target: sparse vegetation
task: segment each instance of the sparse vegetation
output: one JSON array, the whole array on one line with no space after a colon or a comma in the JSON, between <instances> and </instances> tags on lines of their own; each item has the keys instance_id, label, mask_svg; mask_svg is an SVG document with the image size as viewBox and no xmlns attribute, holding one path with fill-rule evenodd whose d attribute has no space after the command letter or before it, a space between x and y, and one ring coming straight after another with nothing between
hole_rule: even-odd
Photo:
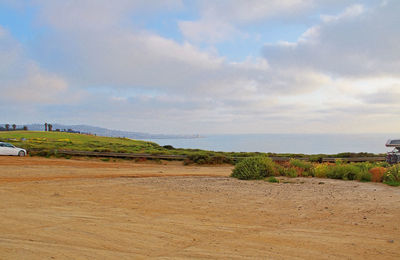
<instances>
[{"instance_id":1,"label":"sparse vegetation","mask_svg":"<svg viewBox=\"0 0 400 260\"><path fill-rule=\"evenodd\" d=\"M281 165L269 161L269 174L260 174L259 157L255 157L258 159L251 158L241 161L246 163L238 163L231 176L241 179L264 179L272 183L275 176L284 176L292 178L297 177L314 177L347 180L357 180L363 182L368 182L372 181L377 182L382 182L394 186L400 186L400 164L393 166L388 169L382 166L386 164L378 163L363 162L361 163L345 163L342 161L338 161L334 164L322 163L315 163L307 162L296 159L289 160L289 163L284 163ZM265 161L265 157L262 157Z\"/></svg>"}]
</instances>

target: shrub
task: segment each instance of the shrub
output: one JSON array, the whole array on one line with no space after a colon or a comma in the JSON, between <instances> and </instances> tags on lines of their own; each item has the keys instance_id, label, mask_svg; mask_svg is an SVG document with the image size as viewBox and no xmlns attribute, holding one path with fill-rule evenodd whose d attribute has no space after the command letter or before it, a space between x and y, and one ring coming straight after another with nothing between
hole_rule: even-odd
<instances>
[{"instance_id":1,"label":"shrub","mask_svg":"<svg viewBox=\"0 0 400 260\"><path fill-rule=\"evenodd\" d=\"M193 155L189 155L187 159L186 164L194 163L201 164L207 164L209 162L210 158L211 157L205 154L191 154Z\"/></svg>"},{"instance_id":2,"label":"shrub","mask_svg":"<svg viewBox=\"0 0 400 260\"><path fill-rule=\"evenodd\" d=\"M175 148L171 145L165 145L162 147L168 150L174 150Z\"/></svg>"},{"instance_id":3,"label":"shrub","mask_svg":"<svg viewBox=\"0 0 400 260\"><path fill-rule=\"evenodd\" d=\"M222 164L226 163L228 164L232 164L232 160L229 158L225 156L220 155L222 156L214 156L210 157L209 162L211 164Z\"/></svg>"},{"instance_id":4,"label":"shrub","mask_svg":"<svg viewBox=\"0 0 400 260\"><path fill-rule=\"evenodd\" d=\"M187 157L184 162L184 165L189 165L194 163L199 164L222 164L226 163L228 164L232 164L232 160L229 158L223 155L216 155L214 156L206 154L192 154Z\"/></svg>"},{"instance_id":5,"label":"shrub","mask_svg":"<svg viewBox=\"0 0 400 260\"><path fill-rule=\"evenodd\" d=\"M270 158L266 157L260 157L252 157L246 158L237 163L231 175L231 176L236 178L245 180L250 179L262 179L269 176L273 176L276 170L276 166L274 162Z\"/></svg>"},{"instance_id":6,"label":"shrub","mask_svg":"<svg viewBox=\"0 0 400 260\"><path fill-rule=\"evenodd\" d=\"M354 165L364 171L368 171L376 166L374 165L376 164L369 162L363 162L361 163L355 163Z\"/></svg>"},{"instance_id":7,"label":"shrub","mask_svg":"<svg viewBox=\"0 0 400 260\"><path fill-rule=\"evenodd\" d=\"M275 176L271 176L268 178L268 182L273 183L279 183L279 180L274 177Z\"/></svg>"},{"instance_id":8,"label":"shrub","mask_svg":"<svg viewBox=\"0 0 400 260\"><path fill-rule=\"evenodd\" d=\"M386 168L382 167L375 167L373 168L372 168L368 171L372 174L371 179L373 182L382 182L385 171L386 173Z\"/></svg>"},{"instance_id":9,"label":"shrub","mask_svg":"<svg viewBox=\"0 0 400 260\"><path fill-rule=\"evenodd\" d=\"M360 175L362 170L352 164L336 164L336 165L329 168L326 175L329 178L336 179L351 180L355 180Z\"/></svg>"},{"instance_id":10,"label":"shrub","mask_svg":"<svg viewBox=\"0 0 400 260\"><path fill-rule=\"evenodd\" d=\"M389 182L385 182L383 183L387 184L391 186L396 186L394 187L400 186L400 182L393 182L387 181Z\"/></svg>"},{"instance_id":11,"label":"shrub","mask_svg":"<svg viewBox=\"0 0 400 260\"><path fill-rule=\"evenodd\" d=\"M293 178L298 177L298 172L296 171L297 170L291 167L286 168L284 167L283 167L279 169L279 173L280 175Z\"/></svg>"},{"instance_id":12,"label":"shrub","mask_svg":"<svg viewBox=\"0 0 400 260\"><path fill-rule=\"evenodd\" d=\"M335 162L336 165L340 165L344 164L344 161L341 159L336 159Z\"/></svg>"},{"instance_id":13,"label":"shrub","mask_svg":"<svg viewBox=\"0 0 400 260\"><path fill-rule=\"evenodd\" d=\"M384 161L386 162L378 162L374 164L378 167L382 167L387 168L391 166L388 162Z\"/></svg>"},{"instance_id":14,"label":"shrub","mask_svg":"<svg viewBox=\"0 0 400 260\"><path fill-rule=\"evenodd\" d=\"M372 174L370 172L364 170L360 171L357 175L357 180L364 182L370 182L372 178Z\"/></svg>"},{"instance_id":15,"label":"shrub","mask_svg":"<svg viewBox=\"0 0 400 260\"><path fill-rule=\"evenodd\" d=\"M384 183L394 186L400 186L400 163L389 168L384 175L383 178Z\"/></svg>"},{"instance_id":16,"label":"shrub","mask_svg":"<svg viewBox=\"0 0 400 260\"><path fill-rule=\"evenodd\" d=\"M298 175L306 177L309 176L314 176L314 167L312 163L304 161L297 159L291 159L289 163L292 166L297 170L298 174Z\"/></svg>"},{"instance_id":17,"label":"shrub","mask_svg":"<svg viewBox=\"0 0 400 260\"><path fill-rule=\"evenodd\" d=\"M309 161L311 162L315 162L322 163L323 157L324 156L318 155L312 155L309 157Z\"/></svg>"},{"instance_id":18,"label":"shrub","mask_svg":"<svg viewBox=\"0 0 400 260\"><path fill-rule=\"evenodd\" d=\"M329 166L326 164L321 164L317 165L314 169L315 175L315 177L321 178L325 178L327 177L327 173L329 169Z\"/></svg>"}]
</instances>

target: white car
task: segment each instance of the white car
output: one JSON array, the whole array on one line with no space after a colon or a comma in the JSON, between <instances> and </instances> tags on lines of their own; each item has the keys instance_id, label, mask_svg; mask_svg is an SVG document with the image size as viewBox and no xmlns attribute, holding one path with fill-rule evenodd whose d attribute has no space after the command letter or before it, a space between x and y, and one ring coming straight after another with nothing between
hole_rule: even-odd
<instances>
[{"instance_id":1,"label":"white car","mask_svg":"<svg viewBox=\"0 0 400 260\"><path fill-rule=\"evenodd\" d=\"M21 156L25 156L27 153L25 149L20 148L16 147L13 145L8 143L2 142L0 142L0 155L10 155Z\"/></svg>"}]
</instances>

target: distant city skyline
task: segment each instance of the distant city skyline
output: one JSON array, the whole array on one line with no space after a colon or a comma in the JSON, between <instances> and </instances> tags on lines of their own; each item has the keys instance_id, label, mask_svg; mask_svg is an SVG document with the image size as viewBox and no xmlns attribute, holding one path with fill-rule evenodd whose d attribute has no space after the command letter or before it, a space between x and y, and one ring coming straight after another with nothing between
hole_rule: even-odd
<instances>
[{"instance_id":1,"label":"distant city skyline","mask_svg":"<svg viewBox=\"0 0 400 260\"><path fill-rule=\"evenodd\" d=\"M128 131L170 134L273 133L400 133L400 0L368 0L364 1L342 0L238 0L202 1L168 0L164 1L124 0L109 1L103 0L58 1L48 0L0 0L0 122L20 125L41 122L51 122L69 125L83 124Z\"/></svg>"}]
</instances>

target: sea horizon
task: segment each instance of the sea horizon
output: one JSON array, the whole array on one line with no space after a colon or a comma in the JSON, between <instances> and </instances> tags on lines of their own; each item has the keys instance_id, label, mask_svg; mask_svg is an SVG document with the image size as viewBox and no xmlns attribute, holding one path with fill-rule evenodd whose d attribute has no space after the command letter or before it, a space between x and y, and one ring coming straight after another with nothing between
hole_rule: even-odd
<instances>
[{"instance_id":1,"label":"sea horizon","mask_svg":"<svg viewBox=\"0 0 400 260\"><path fill-rule=\"evenodd\" d=\"M315 134L274 134L271 133L267 134L218 134L202 135L198 138L190 138L186 139L182 138L160 139L143 139L154 142L160 145L171 145L175 148L184 148L228 152L257 152L315 154L334 154L348 152L356 153L360 152L375 153L385 153L393 149L384 146L388 139L398 138L400 134L391 133L383 134L379 133L373 134L323 134L319 133Z\"/></svg>"}]
</instances>

